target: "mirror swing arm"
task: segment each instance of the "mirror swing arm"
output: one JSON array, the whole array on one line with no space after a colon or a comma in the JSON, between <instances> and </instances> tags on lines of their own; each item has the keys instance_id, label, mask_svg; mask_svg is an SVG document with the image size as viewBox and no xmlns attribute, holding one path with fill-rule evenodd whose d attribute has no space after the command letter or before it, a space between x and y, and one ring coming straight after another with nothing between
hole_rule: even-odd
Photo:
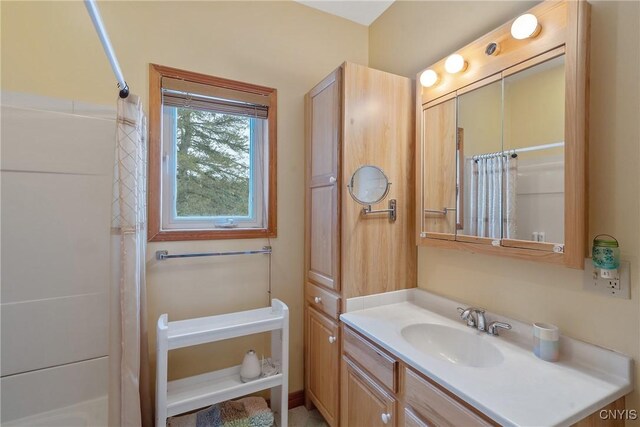
<instances>
[{"instance_id":1,"label":"mirror swing arm","mask_svg":"<svg viewBox=\"0 0 640 427\"><path fill-rule=\"evenodd\" d=\"M397 217L397 204L395 199L390 199L388 203L388 209L383 209L373 210L371 204L366 207L362 208L362 214L365 215L383 213L389 213L389 219L391 222L395 222Z\"/></svg>"}]
</instances>

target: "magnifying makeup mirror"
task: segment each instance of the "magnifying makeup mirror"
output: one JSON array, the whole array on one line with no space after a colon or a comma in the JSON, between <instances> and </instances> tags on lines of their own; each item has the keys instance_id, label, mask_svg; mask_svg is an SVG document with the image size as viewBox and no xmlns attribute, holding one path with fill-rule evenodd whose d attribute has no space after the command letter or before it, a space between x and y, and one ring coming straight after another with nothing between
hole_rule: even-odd
<instances>
[{"instance_id":1,"label":"magnifying makeup mirror","mask_svg":"<svg viewBox=\"0 0 640 427\"><path fill-rule=\"evenodd\" d=\"M375 166L369 165L365 165L358 168L353 174L347 187L352 198L360 204L365 206L362 211L364 215L379 213L389 213L389 217L391 221L395 221L396 217L396 200L392 198L389 202L389 208L382 210L372 210L371 205L380 202L385 199L389 192L391 183L389 182L387 177L381 169Z\"/></svg>"}]
</instances>

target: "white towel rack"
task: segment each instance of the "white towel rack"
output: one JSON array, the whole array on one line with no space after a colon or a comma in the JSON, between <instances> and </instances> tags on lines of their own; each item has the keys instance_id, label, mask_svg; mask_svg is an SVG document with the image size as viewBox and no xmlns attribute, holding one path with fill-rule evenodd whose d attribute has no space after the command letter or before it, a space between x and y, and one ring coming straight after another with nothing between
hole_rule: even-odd
<instances>
[{"instance_id":1,"label":"white towel rack","mask_svg":"<svg viewBox=\"0 0 640 427\"><path fill-rule=\"evenodd\" d=\"M277 426L287 426L288 396L288 365L289 319L288 307L281 300L273 299L270 307L221 315L170 322L166 313L159 317L157 327L156 412L156 427L165 426L167 417L183 413L263 390L271 389L271 409L275 414ZM168 351L174 349L269 331L271 331L271 358L280 362L281 373L245 383L240 381L240 365L208 373L169 382L167 380Z\"/></svg>"}]
</instances>

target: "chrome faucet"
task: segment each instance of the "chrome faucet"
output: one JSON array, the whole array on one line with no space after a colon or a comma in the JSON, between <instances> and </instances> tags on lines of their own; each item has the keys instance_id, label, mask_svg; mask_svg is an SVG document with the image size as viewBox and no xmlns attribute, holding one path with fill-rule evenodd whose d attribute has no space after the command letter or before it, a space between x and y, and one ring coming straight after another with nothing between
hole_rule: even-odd
<instances>
[{"instance_id":1,"label":"chrome faucet","mask_svg":"<svg viewBox=\"0 0 640 427\"><path fill-rule=\"evenodd\" d=\"M476 328L480 331L484 331L493 336L499 336L499 328L510 330L512 328L510 324L504 322L496 321L491 322L487 327L486 325L485 310L473 307L466 308L466 309L459 307L457 309L460 314L460 317L467 322L467 326Z\"/></svg>"},{"instance_id":2,"label":"chrome faucet","mask_svg":"<svg viewBox=\"0 0 640 427\"><path fill-rule=\"evenodd\" d=\"M464 309L458 306L458 312L460 313L460 317L467 322L467 326L472 327L476 327L480 331L486 331L486 320L484 314L486 310L482 309L471 307ZM475 319L473 314L475 313Z\"/></svg>"}]
</instances>

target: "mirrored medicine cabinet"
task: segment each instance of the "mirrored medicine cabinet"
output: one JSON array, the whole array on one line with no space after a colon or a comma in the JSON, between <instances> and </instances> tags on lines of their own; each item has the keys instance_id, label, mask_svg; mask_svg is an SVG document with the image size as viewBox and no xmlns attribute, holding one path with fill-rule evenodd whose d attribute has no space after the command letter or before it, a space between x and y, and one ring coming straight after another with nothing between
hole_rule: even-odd
<instances>
[{"instance_id":1,"label":"mirrored medicine cabinet","mask_svg":"<svg viewBox=\"0 0 640 427\"><path fill-rule=\"evenodd\" d=\"M582 1L544 2L527 12L537 18L538 32L524 39L514 39L513 20L418 74L417 83L418 114L417 205L418 244L556 263L582 269L586 248L586 108L589 4ZM457 73L451 70L452 57L461 62Z\"/></svg>"}]
</instances>

